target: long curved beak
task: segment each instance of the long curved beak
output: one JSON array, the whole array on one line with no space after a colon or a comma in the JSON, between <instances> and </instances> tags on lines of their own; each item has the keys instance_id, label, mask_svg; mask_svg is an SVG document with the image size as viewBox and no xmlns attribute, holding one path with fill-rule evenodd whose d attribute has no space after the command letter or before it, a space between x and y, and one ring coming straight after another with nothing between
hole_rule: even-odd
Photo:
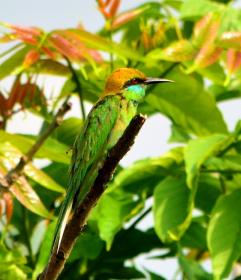
<instances>
[{"instance_id":1,"label":"long curved beak","mask_svg":"<svg viewBox=\"0 0 241 280\"><path fill-rule=\"evenodd\" d=\"M144 80L144 84L148 84L146 85L160 83L171 82L175 82L173 81L168 79L156 78L147 77L145 81Z\"/></svg>"}]
</instances>

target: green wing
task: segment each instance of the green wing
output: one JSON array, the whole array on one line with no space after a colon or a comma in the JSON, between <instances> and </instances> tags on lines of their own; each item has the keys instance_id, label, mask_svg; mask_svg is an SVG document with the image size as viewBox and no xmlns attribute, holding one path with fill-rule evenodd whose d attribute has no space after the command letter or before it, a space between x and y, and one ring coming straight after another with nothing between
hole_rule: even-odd
<instances>
[{"instance_id":1,"label":"green wing","mask_svg":"<svg viewBox=\"0 0 241 280\"><path fill-rule=\"evenodd\" d=\"M107 153L107 142L118 116L120 107L120 96L107 96L101 100L94 106L89 114L85 124L79 135L77 137L74 144L69 179L67 194L62 206L56 227L54 239L53 248L58 244L57 250L58 252L59 247L66 224L72 208L78 206L83 200L89 191L98 173L98 171Z\"/></svg>"}]
</instances>

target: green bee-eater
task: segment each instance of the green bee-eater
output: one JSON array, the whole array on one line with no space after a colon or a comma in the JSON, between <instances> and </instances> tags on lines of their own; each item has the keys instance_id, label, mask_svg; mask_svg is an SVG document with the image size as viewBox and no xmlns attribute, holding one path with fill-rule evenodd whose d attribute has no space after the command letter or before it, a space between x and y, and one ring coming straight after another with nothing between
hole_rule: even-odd
<instances>
[{"instance_id":1,"label":"green bee-eater","mask_svg":"<svg viewBox=\"0 0 241 280\"><path fill-rule=\"evenodd\" d=\"M76 139L74 144L71 164L69 178L67 194L62 206L56 228L53 249L56 245L58 251L65 227L71 212L79 206L90 190L105 160L109 150L114 146L123 134L132 119L136 115L138 104L143 100L145 93L146 85L156 83L169 82L169 80L157 78L148 78L141 72L135 69L129 68L120 68L112 73L107 80L104 92L98 101L93 107L89 114L83 127Z\"/></svg>"}]
</instances>

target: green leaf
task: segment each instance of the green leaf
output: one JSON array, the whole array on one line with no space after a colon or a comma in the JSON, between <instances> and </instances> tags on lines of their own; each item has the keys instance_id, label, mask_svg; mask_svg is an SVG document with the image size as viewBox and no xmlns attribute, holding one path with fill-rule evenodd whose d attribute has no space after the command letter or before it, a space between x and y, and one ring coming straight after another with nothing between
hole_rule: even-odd
<instances>
[{"instance_id":1,"label":"green leaf","mask_svg":"<svg viewBox=\"0 0 241 280\"><path fill-rule=\"evenodd\" d=\"M0 275L1 279L8 280L16 279L21 280L27 280L28 278L24 270L26 270L24 264L26 264L26 259L17 249L13 249L10 251L7 250L5 246L2 243L0 246Z\"/></svg>"},{"instance_id":2,"label":"green leaf","mask_svg":"<svg viewBox=\"0 0 241 280\"><path fill-rule=\"evenodd\" d=\"M89 230L86 231L80 235L74 247L68 260L68 262L72 262L78 260L82 259L81 258L93 260L97 258L104 246L104 242L100 239L96 233L92 232Z\"/></svg>"},{"instance_id":3,"label":"green leaf","mask_svg":"<svg viewBox=\"0 0 241 280\"><path fill-rule=\"evenodd\" d=\"M124 279L122 280L131 279L145 279L142 277L146 276L141 272L136 269L137 268L131 267L123 267L119 268L116 268L108 271L104 271L98 274L97 277L98 277L97 279L105 280L114 279Z\"/></svg>"},{"instance_id":4,"label":"green leaf","mask_svg":"<svg viewBox=\"0 0 241 280\"><path fill-rule=\"evenodd\" d=\"M169 242L175 240L179 240L189 225L191 220L191 211L193 207L193 203L191 200L190 190L186 187L185 178L171 177L169 176L164 180L157 185L154 192L154 206L153 204L154 222L155 230L160 239L164 242Z\"/></svg>"},{"instance_id":5,"label":"green leaf","mask_svg":"<svg viewBox=\"0 0 241 280\"><path fill-rule=\"evenodd\" d=\"M79 133L83 125L83 121L81 121L81 119L73 117L70 118L66 119L65 119L61 125L56 129L54 134L57 140L60 142L64 143L65 145L72 146L78 133Z\"/></svg>"},{"instance_id":6,"label":"green leaf","mask_svg":"<svg viewBox=\"0 0 241 280\"><path fill-rule=\"evenodd\" d=\"M230 171L230 173L240 172L241 174L241 155L226 155L221 158L215 157L213 157L209 159L205 162L205 167L208 169L220 171L226 171L226 172Z\"/></svg>"},{"instance_id":7,"label":"green leaf","mask_svg":"<svg viewBox=\"0 0 241 280\"><path fill-rule=\"evenodd\" d=\"M207 250L206 235L206 229L201 223L193 221L185 233L182 237L180 241L182 247L186 247L189 248L203 250L201 251Z\"/></svg>"},{"instance_id":8,"label":"green leaf","mask_svg":"<svg viewBox=\"0 0 241 280\"><path fill-rule=\"evenodd\" d=\"M172 143L173 142L186 143L189 139L190 141L190 137L186 131L181 127L180 127L177 125L173 123L171 125L171 134L168 140L168 142Z\"/></svg>"},{"instance_id":9,"label":"green leaf","mask_svg":"<svg viewBox=\"0 0 241 280\"><path fill-rule=\"evenodd\" d=\"M182 148L178 147L171 150L159 158L147 159L138 161L128 168L124 169L118 173L115 177L114 181L109 187L109 189L115 188L116 189L121 189L126 192L143 195L145 193L152 194L154 189L159 182L172 172L175 172L178 166L182 163L183 159L183 152Z\"/></svg>"},{"instance_id":10,"label":"green leaf","mask_svg":"<svg viewBox=\"0 0 241 280\"><path fill-rule=\"evenodd\" d=\"M37 168L30 162L24 168L24 173L25 175L41 185L50 190L63 193L65 192L65 189L62 187L44 172L41 170ZM7 168L12 167L10 168L14 168L18 163L20 159L23 155L20 151L8 142L2 142L4 143L0 143L0 157L2 160L3 165Z\"/></svg>"},{"instance_id":11,"label":"green leaf","mask_svg":"<svg viewBox=\"0 0 241 280\"><path fill-rule=\"evenodd\" d=\"M178 259L180 265L182 269L182 270L187 278L188 279L212 280L213 279L212 275L208 273L203 269L199 263L193 260L187 259L185 256L181 255L180 255Z\"/></svg>"},{"instance_id":12,"label":"green leaf","mask_svg":"<svg viewBox=\"0 0 241 280\"><path fill-rule=\"evenodd\" d=\"M35 269L33 273L33 279L37 279L37 278L41 272L42 272L46 265L48 261L49 256L52 246L55 228L56 226L56 221L52 221L48 226L44 236L43 241L41 245L40 250L36 264Z\"/></svg>"},{"instance_id":13,"label":"green leaf","mask_svg":"<svg viewBox=\"0 0 241 280\"><path fill-rule=\"evenodd\" d=\"M216 84L221 85L223 85L224 81L226 76L225 75L224 69L219 63L215 63L211 65L210 66L201 68L199 66L196 70L196 72L200 74L204 77L208 79Z\"/></svg>"},{"instance_id":14,"label":"green leaf","mask_svg":"<svg viewBox=\"0 0 241 280\"><path fill-rule=\"evenodd\" d=\"M42 203L39 197L36 193L32 188L24 177L19 177L15 182L10 188L10 190L18 201L28 209L34 213L41 216L45 218L52 218L52 216Z\"/></svg>"},{"instance_id":15,"label":"green leaf","mask_svg":"<svg viewBox=\"0 0 241 280\"><path fill-rule=\"evenodd\" d=\"M155 49L148 53L146 57L146 61L152 60L156 61L163 60L177 62L187 61L192 59L196 56L197 51L193 46L188 40L179 40L181 41L176 41L172 43L167 47L163 49Z\"/></svg>"},{"instance_id":16,"label":"green leaf","mask_svg":"<svg viewBox=\"0 0 241 280\"><path fill-rule=\"evenodd\" d=\"M241 253L241 218L240 220L241 206L240 202L241 200L241 189L239 189L234 191L230 194L221 196L217 202L214 208L212 213L207 236L209 250L210 250L212 259L213 271L216 278L214 279L223 279L227 277L231 271L233 265L236 260L240 257Z\"/></svg>"},{"instance_id":17,"label":"green leaf","mask_svg":"<svg viewBox=\"0 0 241 280\"><path fill-rule=\"evenodd\" d=\"M219 12L223 10L224 10L225 6L221 4L213 2L214 1L204 0L198 0L200 1L192 0L184 0L183 3L181 7L180 14L182 19L187 20L196 20L201 17L206 15L211 12Z\"/></svg>"},{"instance_id":18,"label":"green leaf","mask_svg":"<svg viewBox=\"0 0 241 280\"><path fill-rule=\"evenodd\" d=\"M19 66L21 66L26 54L27 54L30 48L28 47L23 47L19 50L18 50L12 55L3 62L0 65L0 80L4 78L9 75L10 75L16 71Z\"/></svg>"},{"instance_id":19,"label":"green leaf","mask_svg":"<svg viewBox=\"0 0 241 280\"><path fill-rule=\"evenodd\" d=\"M40 60L29 68L28 71L31 72L35 73L51 75L58 76L66 76L70 74L68 67L61 63L50 59L42 59Z\"/></svg>"},{"instance_id":20,"label":"green leaf","mask_svg":"<svg viewBox=\"0 0 241 280\"><path fill-rule=\"evenodd\" d=\"M70 161L70 157L66 152L68 151L68 147L66 146L54 139L48 138L45 142L40 148L36 154L35 157L40 158L45 158L54 161L68 164ZM17 147L24 155L36 141L37 137L32 136L28 135L19 135L8 133L2 130L0 130L0 135L1 141L5 141L10 143L14 146Z\"/></svg>"},{"instance_id":21,"label":"green leaf","mask_svg":"<svg viewBox=\"0 0 241 280\"><path fill-rule=\"evenodd\" d=\"M98 203L98 204L92 211L90 219L96 222L100 234L100 238L106 242L107 250L110 250L111 245L116 234L122 227L126 221L137 214L143 207L143 201L137 200L134 195L122 192L117 189L117 190L112 191L105 194L103 196Z\"/></svg>"},{"instance_id":22,"label":"green leaf","mask_svg":"<svg viewBox=\"0 0 241 280\"><path fill-rule=\"evenodd\" d=\"M147 103L171 119L175 124L184 129L197 135L208 135L212 133L227 133L226 125L223 120L222 116L215 103L215 101L211 95L204 91L203 84L197 79L195 75L186 75L179 69L176 68L166 77L176 82L169 84L164 84L151 88L151 93L147 95L146 100Z\"/></svg>"},{"instance_id":23,"label":"green leaf","mask_svg":"<svg viewBox=\"0 0 241 280\"><path fill-rule=\"evenodd\" d=\"M225 32L234 31L240 31L241 29L241 10L230 6L226 6L224 11L222 14L222 19L220 23L219 32L220 35Z\"/></svg>"},{"instance_id":24,"label":"green leaf","mask_svg":"<svg viewBox=\"0 0 241 280\"><path fill-rule=\"evenodd\" d=\"M216 201L221 194L221 191L220 180L217 178L208 174L201 174L199 178L198 183L197 191L195 197L195 206L203 211L208 214L211 212L216 202Z\"/></svg>"},{"instance_id":25,"label":"green leaf","mask_svg":"<svg viewBox=\"0 0 241 280\"><path fill-rule=\"evenodd\" d=\"M124 262L127 259L132 259L137 256L141 254L150 252L151 250L156 249L164 248L164 245L160 241L156 234L152 228L146 231L139 230L135 228L131 228L129 229L120 231L116 236L111 249L108 253L108 259L112 260L116 259ZM120 246L120 244L126 244L126 246Z\"/></svg>"},{"instance_id":26,"label":"green leaf","mask_svg":"<svg viewBox=\"0 0 241 280\"><path fill-rule=\"evenodd\" d=\"M184 155L186 165L185 166L186 171L187 175L187 184L190 189L195 188L197 183L199 172L202 165L208 158L219 153L223 150L233 142L233 138L229 136L220 134L216 134L206 137L199 138L195 140L191 140L185 150Z\"/></svg>"}]
</instances>

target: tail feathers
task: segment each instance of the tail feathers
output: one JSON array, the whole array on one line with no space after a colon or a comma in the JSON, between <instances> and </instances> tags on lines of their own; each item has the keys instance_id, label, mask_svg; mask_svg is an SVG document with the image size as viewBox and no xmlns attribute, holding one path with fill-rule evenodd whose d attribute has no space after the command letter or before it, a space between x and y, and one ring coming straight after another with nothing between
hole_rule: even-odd
<instances>
[{"instance_id":1,"label":"tail feathers","mask_svg":"<svg viewBox=\"0 0 241 280\"><path fill-rule=\"evenodd\" d=\"M57 246L56 253L58 253L63 236L66 225L72 209L72 201L63 205L59 216L55 231L54 240L53 242L52 253L54 249L55 250L56 245Z\"/></svg>"}]
</instances>

